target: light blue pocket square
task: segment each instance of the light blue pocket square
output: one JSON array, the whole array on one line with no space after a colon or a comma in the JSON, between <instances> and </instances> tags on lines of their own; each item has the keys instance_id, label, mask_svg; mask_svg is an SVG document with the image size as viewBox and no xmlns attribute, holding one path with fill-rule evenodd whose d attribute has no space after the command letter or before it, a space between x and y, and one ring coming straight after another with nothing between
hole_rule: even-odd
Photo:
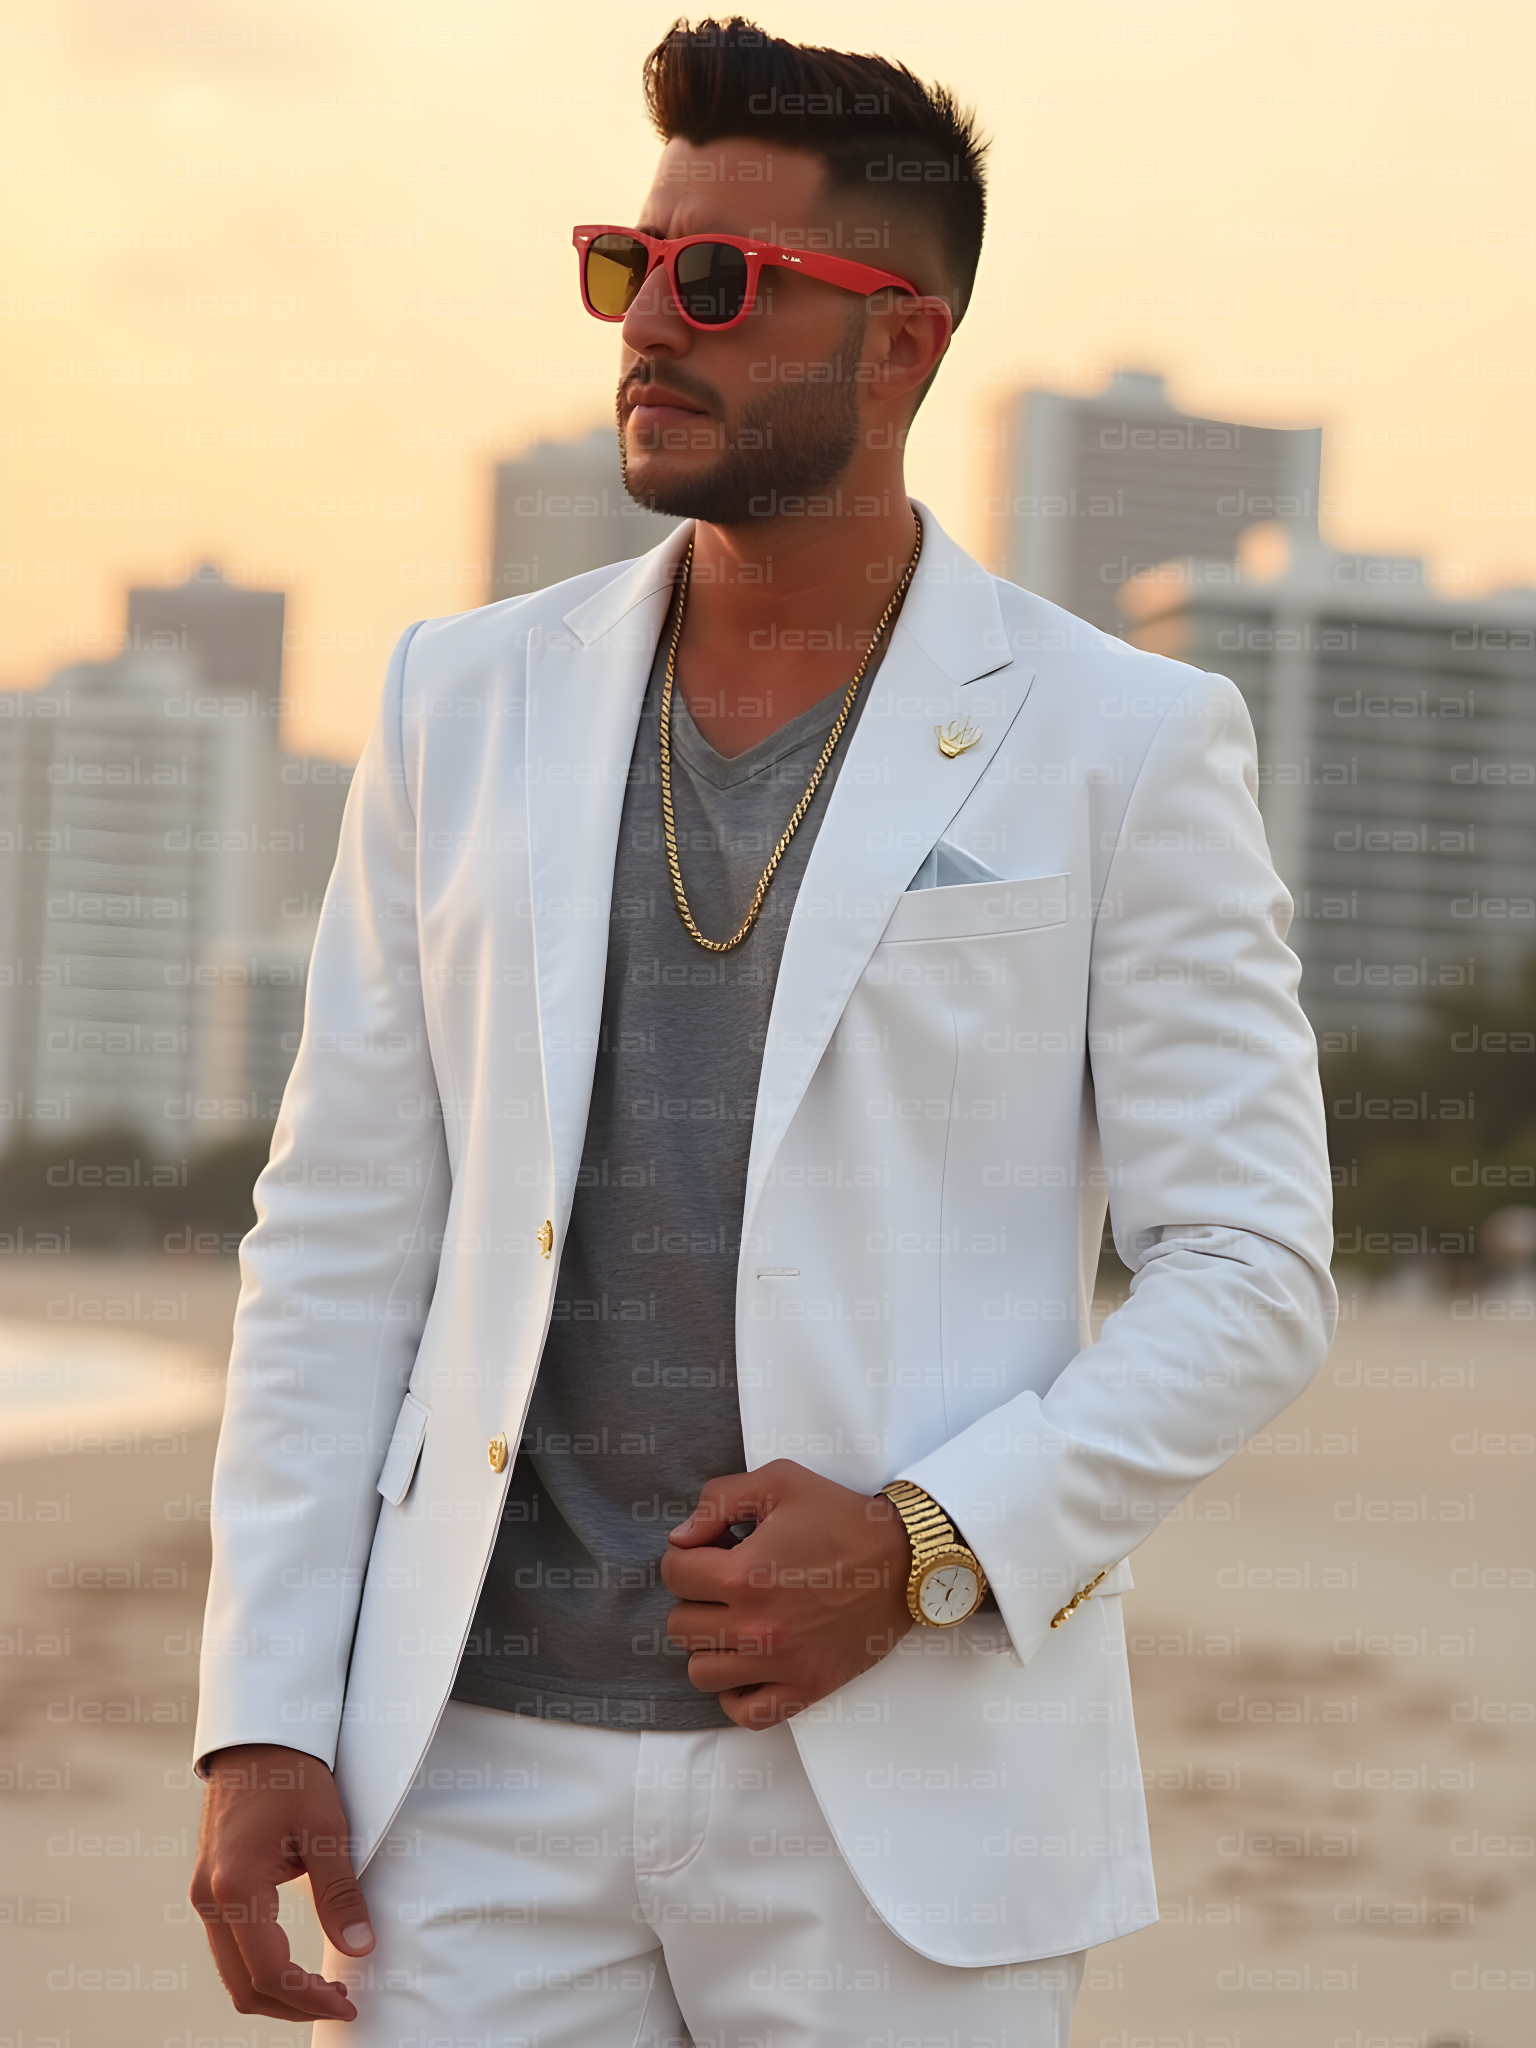
<instances>
[{"instance_id":1,"label":"light blue pocket square","mask_svg":"<svg viewBox=\"0 0 1536 2048\"><path fill-rule=\"evenodd\" d=\"M908 892L1000 880L997 874L974 856L944 840L940 840L933 848L908 885Z\"/></svg>"}]
</instances>

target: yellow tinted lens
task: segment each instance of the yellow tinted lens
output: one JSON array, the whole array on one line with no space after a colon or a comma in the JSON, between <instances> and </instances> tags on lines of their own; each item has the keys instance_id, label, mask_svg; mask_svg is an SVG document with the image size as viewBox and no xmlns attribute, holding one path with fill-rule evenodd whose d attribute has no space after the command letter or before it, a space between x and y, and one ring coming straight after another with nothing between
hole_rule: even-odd
<instances>
[{"instance_id":1,"label":"yellow tinted lens","mask_svg":"<svg viewBox=\"0 0 1536 2048\"><path fill-rule=\"evenodd\" d=\"M644 245L628 236L606 235L594 239L587 252L585 274L587 296L593 309L600 314L615 318L625 313L633 302L647 274L648 256Z\"/></svg>"}]
</instances>

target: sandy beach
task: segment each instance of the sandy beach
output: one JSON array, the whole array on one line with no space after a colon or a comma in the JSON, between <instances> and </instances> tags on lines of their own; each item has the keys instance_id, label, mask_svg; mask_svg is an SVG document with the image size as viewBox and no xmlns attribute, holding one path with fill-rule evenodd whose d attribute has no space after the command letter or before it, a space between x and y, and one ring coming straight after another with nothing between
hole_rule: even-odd
<instances>
[{"instance_id":1,"label":"sandy beach","mask_svg":"<svg viewBox=\"0 0 1536 2048\"><path fill-rule=\"evenodd\" d=\"M1536 2009L1536 1774L1532 1774L1536 1322L1529 1302L1486 1297L1398 1303L1349 1291L1333 1356L1303 1399L1245 1448L1134 1554L1137 1589L1124 1603L1162 1902L1161 1924L1092 1952L1072 2040L1083 2048L1524 2048ZM227 1259L21 1257L0 1260L0 1368L9 1378L0 1443L0 1813L0 2048L298 2048L306 2030L238 2016L225 2001L185 1896L200 1795L188 1765L207 1548L209 1475L237 1273ZM306 1901L284 1904L297 1939L314 1946ZM20 1383L25 1356L76 1381Z\"/></svg>"}]
</instances>

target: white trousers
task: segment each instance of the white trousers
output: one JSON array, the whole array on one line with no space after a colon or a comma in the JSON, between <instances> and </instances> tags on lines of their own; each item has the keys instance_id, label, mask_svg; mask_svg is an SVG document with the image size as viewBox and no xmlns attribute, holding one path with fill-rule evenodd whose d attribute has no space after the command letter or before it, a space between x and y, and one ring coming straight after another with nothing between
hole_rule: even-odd
<instances>
[{"instance_id":1,"label":"white trousers","mask_svg":"<svg viewBox=\"0 0 1536 2048\"><path fill-rule=\"evenodd\" d=\"M450 1702L412 1791L363 1879L378 1946L362 1963L326 1946L324 1973L350 1985L359 2021L317 2023L312 2048L1015 2048L1067 2048L1083 1954L983 1970L939 1965L910 1949L874 1914L836 1849L787 1731L634 1734L541 1721Z\"/></svg>"}]
</instances>

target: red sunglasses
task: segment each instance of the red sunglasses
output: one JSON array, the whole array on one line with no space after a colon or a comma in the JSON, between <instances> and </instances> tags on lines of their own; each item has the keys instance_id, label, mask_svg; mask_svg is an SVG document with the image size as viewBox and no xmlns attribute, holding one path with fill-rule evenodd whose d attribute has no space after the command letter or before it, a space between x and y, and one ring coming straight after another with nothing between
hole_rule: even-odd
<instances>
[{"instance_id":1,"label":"red sunglasses","mask_svg":"<svg viewBox=\"0 0 1536 2048\"><path fill-rule=\"evenodd\" d=\"M693 328L718 332L737 325L752 312L763 265L788 268L862 296L890 288L916 296L916 287L892 273L844 258L806 251L792 251L765 241L721 233L659 239L634 230L603 226L578 226L574 231L584 305L596 319L622 321L655 268L665 266L677 312Z\"/></svg>"}]
</instances>

